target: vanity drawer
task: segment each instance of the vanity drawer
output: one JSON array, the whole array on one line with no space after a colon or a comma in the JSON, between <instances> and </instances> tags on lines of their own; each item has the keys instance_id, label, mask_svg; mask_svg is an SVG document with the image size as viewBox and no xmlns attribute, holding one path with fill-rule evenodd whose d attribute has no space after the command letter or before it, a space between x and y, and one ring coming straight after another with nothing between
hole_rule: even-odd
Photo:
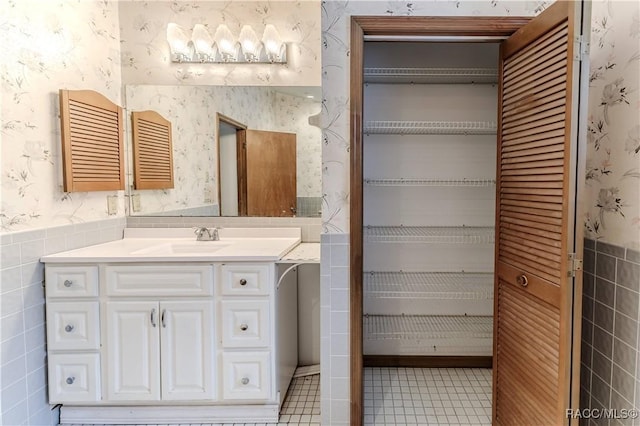
<instances>
[{"instance_id":1,"label":"vanity drawer","mask_svg":"<svg viewBox=\"0 0 640 426\"><path fill-rule=\"evenodd\" d=\"M194 265L117 265L106 267L106 274L107 294L111 296L147 296L151 297L166 296L207 296L213 294L213 267L209 265L198 266Z\"/></svg>"},{"instance_id":2,"label":"vanity drawer","mask_svg":"<svg viewBox=\"0 0 640 426\"><path fill-rule=\"evenodd\" d=\"M53 404L69 402L81 402L100 401L101 397L100 390L100 367L99 354L53 354L48 356L49 388L49 403Z\"/></svg>"},{"instance_id":3,"label":"vanity drawer","mask_svg":"<svg viewBox=\"0 0 640 426\"><path fill-rule=\"evenodd\" d=\"M66 297L98 297L98 266L46 266L45 271L46 294L48 298Z\"/></svg>"},{"instance_id":4,"label":"vanity drawer","mask_svg":"<svg viewBox=\"0 0 640 426\"><path fill-rule=\"evenodd\" d=\"M223 400L267 400L271 398L271 383L270 352L227 352L222 354L223 386Z\"/></svg>"},{"instance_id":5,"label":"vanity drawer","mask_svg":"<svg viewBox=\"0 0 640 426\"><path fill-rule=\"evenodd\" d=\"M238 263L236 264L224 264L221 266L222 280L222 295L269 295L272 284L269 279L270 264L248 264Z\"/></svg>"},{"instance_id":6,"label":"vanity drawer","mask_svg":"<svg viewBox=\"0 0 640 426\"><path fill-rule=\"evenodd\" d=\"M222 345L226 348L257 347L264 347L269 346L271 340L269 331L270 327L269 300L252 300L250 301L238 300L232 301L221 301Z\"/></svg>"},{"instance_id":7,"label":"vanity drawer","mask_svg":"<svg viewBox=\"0 0 640 426\"><path fill-rule=\"evenodd\" d=\"M50 350L70 350L99 349L100 345L99 318L99 302L51 302L47 304L47 345Z\"/></svg>"}]
</instances>

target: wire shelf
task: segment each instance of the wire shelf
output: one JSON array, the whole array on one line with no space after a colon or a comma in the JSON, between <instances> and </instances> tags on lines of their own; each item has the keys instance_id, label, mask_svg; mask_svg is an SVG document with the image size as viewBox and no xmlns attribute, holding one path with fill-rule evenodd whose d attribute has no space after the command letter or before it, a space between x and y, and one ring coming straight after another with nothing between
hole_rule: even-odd
<instances>
[{"instance_id":1,"label":"wire shelf","mask_svg":"<svg viewBox=\"0 0 640 426\"><path fill-rule=\"evenodd\" d=\"M495 179L469 179L465 178L459 179L414 179L396 178L394 179L365 179L364 182L366 186L426 186L449 187L486 187L495 186Z\"/></svg>"},{"instance_id":2,"label":"wire shelf","mask_svg":"<svg viewBox=\"0 0 640 426\"><path fill-rule=\"evenodd\" d=\"M498 70L495 68L364 68L364 83L419 84L494 84L498 82Z\"/></svg>"},{"instance_id":3,"label":"wire shelf","mask_svg":"<svg viewBox=\"0 0 640 426\"><path fill-rule=\"evenodd\" d=\"M367 241L372 242L403 242L426 243L452 243L475 244L492 244L494 241L494 227L473 227L469 226L451 227L398 226L366 226L364 229L364 234Z\"/></svg>"},{"instance_id":4,"label":"wire shelf","mask_svg":"<svg viewBox=\"0 0 640 426\"><path fill-rule=\"evenodd\" d=\"M369 121L364 123L364 133L369 134L431 134L454 135L485 135L496 134L496 122L472 121L463 121L459 122L451 121Z\"/></svg>"},{"instance_id":5,"label":"wire shelf","mask_svg":"<svg viewBox=\"0 0 640 426\"><path fill-rule=\"evenodd\" d=\"M440 316L420 315L363 315L365 340L390 340L443 339L492 339L493 318L489 316L456 316L444 315Z\"/></svg>"},{"instance_id":6,"label":"wire shelf","mask_svg":"<svg viewBox=\"0 0 640 426\"><path fill-rule=\"evenodd\" d=\"M363 275L365 296L375 298L398 299L493 299L493 273L440 272L369 272L365 271Z\"/></svg>"}]
</instances>

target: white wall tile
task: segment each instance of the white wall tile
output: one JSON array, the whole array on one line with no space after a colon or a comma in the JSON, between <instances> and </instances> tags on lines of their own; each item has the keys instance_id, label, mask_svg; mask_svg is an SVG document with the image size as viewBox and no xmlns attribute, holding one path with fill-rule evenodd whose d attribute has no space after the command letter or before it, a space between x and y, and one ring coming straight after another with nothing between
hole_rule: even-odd
<instances>
[{"instance_id":1,"label":"white wall tile","mask_svg":"<svg viewBox=\"0 0 640 426\"><path fill-rule=\"evenodd\" d=\"M340 266L336 267L331 266L331 289L349 289L349 268Z\"/></svg>"},{"instance_id":2,"label":"white wall tile","mask_svg":"<svg viewBox=\"0 0 640 426\"><path fill-rule=\"evenodd\" d=\"M20 245L21 257L21 263L24 264L32 262L37 261L44 255L44 241L42 238L41 240L31 241L25 242Z\"/></svg>"},{"instance_id":3,"label":"white wall tile","mask_svg":"<svg viewBox=\"0 0 640 426\"><path fill-rule=\"evenodd\" d=\"M0 341L4 341L16 337L16 336L24 333L25 328L23 315L23 311L18 311L14 313L0 318L1 328ZM1 358L0 361L5 362Z\"/></svg>"},{"instance_id":4,"label":"white wall tile","mask_svg":"<svg viewBox=\"0 0 640 426\"><path fill-rule=\"evenodd\" d=\"M349 312L345 311L331 311L331 333L342 333L347 334L350 330L349 316Z\"/></svg>"},{"instance_id":5,"label":"white wall tile","mask_svg":"<svg viewBox=\"0 0 640 426\"><path fill-rule=\"evenodd\" d=\"M23 379L26 375L26 360L24 356L22 356L10 362L3 365L0 369L0 389L4 389L8 387L18 381Z\"/></svg>"},{"instance_id":6,"label":"white wall tile","mask_svg":"<svg viewBox=\"0 0 640 426\"><path fill-rule=\"evenodd\" d=\"M347 290L335 289L331 289L331 311L349 311L349 291ZM334 325L332 321L332 332L334 332Z\"/></svg>"},{"instance_id":7,"label":"white wall tile","mask_svg":"<svg viewBox=\"0 0 640 426\"><path fill-rule=\"evenodd\" d=\"M33 229L35 230L20 231L13 233L13 243L21 243L30 241L41 240L45 239L46 231L43 229Z\"/></svg>"},{"instance_id":8,"label":"white wall tile","mask_svg":"<svg viewBox=\"0 0 640 426\"><path fill-rule=\"evenodd\" d=\"M331 406L331 413L330 417L331 425L344 424L348 424L350 405L349 400L340 400L332 399L330 404Z\"/></svg>"},{"instance_id":9,"label":"white wall tile","mask_svg":"<svg viewBox=\"0 0 640 426\"><path fill-rule=\"evenodd\" d=\"M21 267L22 282L22 286L24 287L35 284L40 284L41 286L44 279L44 264L40 262L34 262L30 263L23 263Z\"/></svg>"},{"instance_id":10,"label":"white wall tile","mask_svg":"<svg viewBox=\"0 0 640 426\"><path fill-rule=\"evenodd\" d=\"M0 293L4 293L16 290L20 288L22 283L21 270L22 269L18 266L15 267L7 268L0 270L0 280L1 284ZM1 312L0 315L4 315Z\"/></svg>"},{"instance_id":11,"label":"white wall tile","mask_svg":"<svg viewBox=\"0 0 640 426\"><path fill-rule=\"evenodd\" d=\"M22 309L30 307L35 305L39 305L43 303L45 299L45 291L43 286L42 283L32 284L22 288L23 298L23 304L20 308Z\"/></svg>"},{"instance_id":12,"label":"white wall tile","mask_svg":"<svg viewBox=\"0 0 640 426\"><path fill-rule=\"evenodd\" d=\"M0 305L1 311L3 316L8 315L22 311L23 307L23 300L22 289L18 289L10 292L3 293L0 301Z\"/></svg>"},{"instance_id":13,"label":"white wall tile","mask_svg":"<svg viewBox=\"0 0 640 426\"><path fill-rule=\"evenodd\" d=\"M48 403L48 397L46 387L42 387L32 392L30 392L28 398L28 408L30 417L34 415L40 411L43 407L47 407Z\"/></svg>"},{"instance_id":14,"label":"white wall tile","mask_svg":"<svg viewBox=\"0 0 640 426\"><path fill-rule=\"evenodd\" d=\"M350 362L350 356L331 356L331 371L332 381L335 378L349 378ZM332 392L332 397L336 397L335 396Z\"/></svg>"},{"instance_id":15,"label":"white wall tile","mask_svg":"<svg viewBox=\"0 0 640 426\"><path fill-rule=\"evenodd\" d=\"M61 236L49 237L45 238L45 254L51 254L61 252L66 250L67 244L66 235L59 235Z\"/></svg>"},{"instance_id":16,"label":"white wall tile","mask_svg":"<svg viewBox=\"0 0 640 426\"><path fill-rule=\"evenodd\" d=\"M28 407L27 400L25 399L12 408L2 406L2 424L5 425L17 426L24 425L31 426L28 419Z\"/></svg>"},{"instance_id":17,"label":"white wall tile","mask_svg":"<svg viewBox=\"0 0 640 426\"><path fill-rule=\"evenodd\" d=\"M6 268L20 265L21 261L20 254L20 244L10 244L8 245L4 245L0 250L0 263L2 266L2 268Z\"/></svg>"},{"instance_id":18,"label":"white wall tile","mask_svg":"<svg viewBox=\"0 0 640 426\"><path fill-rule=\"evenodd\" d=\"M29 395L33 394L37 392L46 394L47 372L47 367L43 366L36 371L30 372L27 376L27 390ZM42 391L44 387L44 392Z\"/></svg>"},{"instance_id":19,"label":"white wall tile","mask_svg":"<svg viewBox=\"0 0 640 426\"><path fill-rule=\"evenodd\" d=\"M23 315L24 319L24 327L26 331L34 327L44 326L45 322L45 304L43 303L41 304L37 304L28 308L25 308Z\"/></svg>"},{"instance_id":20,"label":"white wall tile","mask_svg":"<svg viewBox=\"0 0 640 426\"><path fill-rule=\"evenodd\" d=\"M349 334L336 334L332 333L331 338L331 355L345 355L343 356L349 355Z\"/></svg>"},{"instance_id":21,"label":"white wall tile","mask_svg":"<svg viewBox=\"0 0 640 426\"><path fill-rule=\"evenodd\" d=\"M1 397L1 405L3 408L3 410L8 410L15 406L20 402L26 399L28 395L27 392L27 384L26 377L22 377L21 379L6 387L3 387ZM5 421L3 424L7 424Z\"/></svg>"},{"instance_id":22,"label":"white wall tile","mask_svg":"<svg viewBox=\"0 0 640 426\"><path fill-rule=\"evenodd\" d=\"M349 399L350 385L350 378L340 378L334 377L334 369L332 365L331 391L332 400L338 399L347 400Z\"/></svg>"},{"instance_id":23,"label":"white wall tile","mask_svg":"<svg viewBox=\"0 0 640 426\"><path fill-rule=\"evenodd\" d=\"M66 236L66 242L67 250L70 250L78 248L88 246L85 242L85 232L74 232Z\"/></svg>"},{"instance_id":24,"label":"white wall tile","mask_svg":"<svg viewBox=\"0 0 640 426\"><path fill-rule=\"evenodd\" d=\"M25 331L25 347L27 352L43 347L46 343L45 334L45 326L40 326L29 329Z\"/></svg>"},{"instance_id":25,"label":"white wall tile","mask_svg":"<svg viewBox=\"0 0 640 426\"><path fill-rule=\"evenodd\" d=\"M46 347L42 346L27 352L26 351L27 371L35 371L45 365L46 365Z\"/></svg>"},{"instance_id":26,"label":"white wall tile","mask_svg":"<svg viewBox=\"0 0 640 426\"><path fill-rule=\"evenodd\" d=\"M57 420L52 418L52 414L51 410L48 405L33 414L30 413L29 420L29 424L33 426L43 426L47 425L57 424Z\"/></svg>"},{"instance_id":27,"label":"white wall tile","mask_svg":"<svg viewBox=\"0 0 640 426\"><path fill-rule=\"evenodd\" d=\"M348 245L344 244L335 244L331 243L330 263L332 268L340 266L345 266L343 267L349 266L349 249Z\"/></svg>"}]
</instances>

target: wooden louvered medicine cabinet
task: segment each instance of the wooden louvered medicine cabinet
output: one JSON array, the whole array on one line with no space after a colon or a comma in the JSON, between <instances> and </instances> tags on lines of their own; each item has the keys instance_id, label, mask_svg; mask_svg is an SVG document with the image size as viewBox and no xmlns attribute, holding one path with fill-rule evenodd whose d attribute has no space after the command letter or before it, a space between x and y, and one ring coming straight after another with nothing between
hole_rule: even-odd
<instances>
[{"instance_id":1,"label":"wooden louvered medicine cabinet","mask_svg":"<svg viewBox=\"0 0 640 426\"><path fill-rule=\"evenodd\" d=\"M126 187L124 183L123 116L122 108L97 92L88 90L59 90L60 104L64 192L122 190Z\"/></svg>"},{"instance_id":2,"label":"wooden louvered medicine cabinet","mask_svg":"<svg viewBox=\"0 0 640 426\"><path fill-rule=\"evenodd\" d=\"M145 189L168 189L174 187L172 139L172 130L171 123L155 111L132 112L132 137L134 189L138 190Z\"/></svg>"}]
</instances>

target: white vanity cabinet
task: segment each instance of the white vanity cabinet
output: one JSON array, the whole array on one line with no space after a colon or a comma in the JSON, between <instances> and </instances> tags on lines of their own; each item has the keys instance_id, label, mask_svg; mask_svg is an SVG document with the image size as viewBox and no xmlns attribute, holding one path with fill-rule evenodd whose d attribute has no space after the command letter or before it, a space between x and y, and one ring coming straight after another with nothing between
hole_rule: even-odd
<instances>
[{"instance_id":1,"label":"white vanity cabinet","mask_svg":"<svg viewBox=\"0 0 640 426\"><path fill-rule=\"evenodd\" d=\"M100 366L100 355L101 343L98 296L99 292L98 267L93 265L69 265L46 267L47 323L47 330L49 399L50 403L88 403L97 402L102 399Z\"/></svg>"},{"instance_id":2,"label":"white vanity cabinet","mask_svg":"<svg viewBox=\"0 0 640 426\"><path fill-rule=\"evenodd\" d=\"M117 301L106 303L106 360L109 377L107 384L108 400L114 401L198 400L214 400L213 369L214 365L213 346L213 301Z\"/></svg>"},{"instance_id":3,"label":"white vanity cabinet","mask_svg":"<svg viewBox=\"0 0 640 426\"><path fill-rule=\"evenodd\" d=\"M215 399L214 376L215 357L213 344L215 332L214 311L214 265L108 265L104 267L107 298L104 302L104 320L107 385L107 401L210 400Z\"/></svg>"},{"instance_id":4,"label":"white vanity cabinet","mask_svg":"<svg viewBox=\"0 0 640 426\"><path fill-rule=\"evenodd\" d=\"M134 263L46 264L47 322L49 364L50 404L63 403L61 423L99 423L116 418L124 424L157 424L163 421L198 423L223 422L246 418L267 421L276 420L297 360L297 336L278 335L275 324L281 314L296 315L295 293L282 299L276 285L276 265L272 262L243 262L209 263L201 262Z\"/></svg>"}]
</instances>

